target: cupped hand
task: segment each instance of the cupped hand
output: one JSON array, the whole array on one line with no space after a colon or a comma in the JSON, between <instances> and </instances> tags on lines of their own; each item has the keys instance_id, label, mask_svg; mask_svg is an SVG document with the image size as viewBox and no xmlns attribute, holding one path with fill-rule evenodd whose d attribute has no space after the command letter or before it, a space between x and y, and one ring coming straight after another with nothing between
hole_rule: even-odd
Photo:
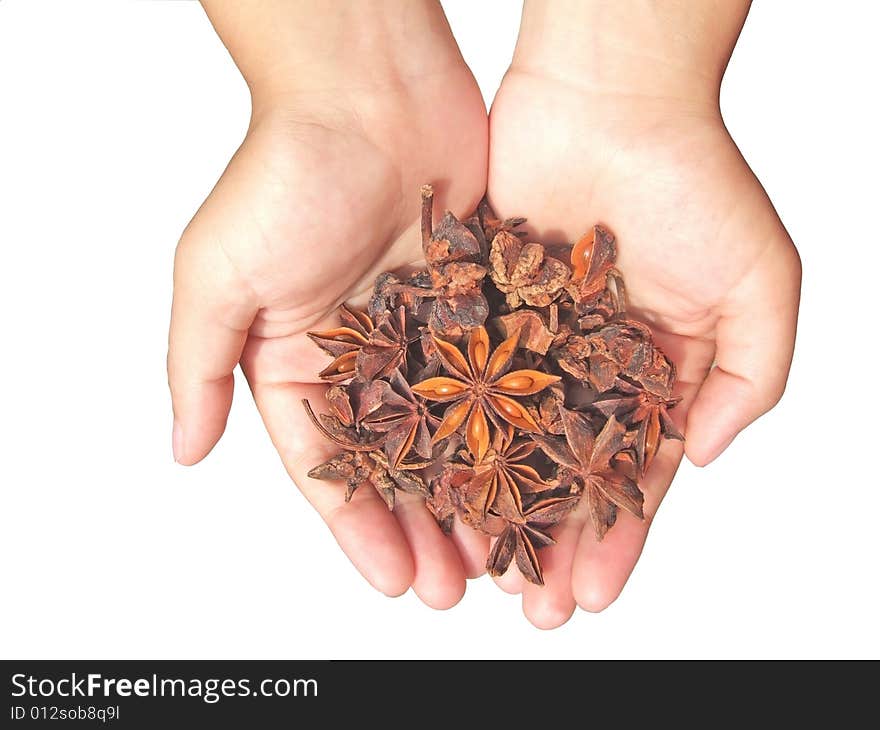
<instances>
[{"instance_id":1,"label":"cupped hand","mask_svg":"<svg viewBox=\"0 0 880 730\"><path fill-rule=\"evenodd\" d=\"M466 214L475 207L485 190L487 157L487 117L479 89L457 52L445 59L440 55L421 75L384 78L374 72L356 83L353 69L336 88L315 89L257 108L245 141L181 238L176 255L168 366L175 418L173 440L176 461L194 465L208 453L223 433L232 398L234 368L240 361L265 424L290 476L326 521L343 550L372 585L392 596L412 588L428 604L441 609L455 604L464 592L466 576L480 573L487 548L480 538L460 535L451 541L444 537L420 499L402 493L391 513L373 489L359 488L349 505L344 502L345 486L307 478L307 471L336 452L307 420L300 401L307 397L320 408L325 388L316 375L329 361L305 336L305 331L333 327L337 305L348 300L363 303L377 273L423 262L418 229L420 185L434 182L438 208Z\"/></svg>"},{"instance_id":2,"label":"cupped hand","mask_svg":"<svg viewBox=\"0 0 880 730\"><path fill-rule=\"evenodd\" d=\"M680 404L671 413L686 436L686 444L665 440L644 483L646 520L642 522L624 511L602 542L597 542L583 505L557 530L557 544L541 552L546 587L528 585L513 569L498 581L507 591L522 592L524 613L537 626L549 628L565 622L577 605L591 611L601 610L617 597L640 556L650 523L684 453L697 465L706 465L723 451L739 431L778 402L785 385L793 349L799 296L800 266L798 255L771 203L726 130L716 104L596 92L576 79L514 64L493 103L490 124L489 198L499 215L526 215L537 241L576 241L593 223L602 222L618 236L619 266L625 278L632 313L653 327L658 344L677 363Z\"/></svg>"}]
</instances>

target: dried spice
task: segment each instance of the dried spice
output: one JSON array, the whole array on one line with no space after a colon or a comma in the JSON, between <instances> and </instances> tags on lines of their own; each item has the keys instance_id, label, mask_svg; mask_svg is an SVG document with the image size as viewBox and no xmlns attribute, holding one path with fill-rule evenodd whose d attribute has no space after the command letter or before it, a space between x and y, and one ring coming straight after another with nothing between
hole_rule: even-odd
<instances>
[{"instance_id":1,"label":"dried spice","mask_svg":"<svg viewBox=\"0 0 880 730\"><path fill-rule=\"evenodd\" d=\"M506 294L506 301L509 309L516 309L523 303L532 306L547 306L551 304L570 279L570 270L565 264L554 258L546 256L544 246L538 243L524 243L518 237L507 231L502 230L493 239L490 253L491 277L497 288Z\"/></svg>"},{"instance_id":2,"label":"dried spice","mask_svg":"<svg viewBox=\"0 0 880 730\"><path fill-rule=\"evenodd\" d=\"M390 271L378 276L365 314L342 305L339 328L308 334L333 360L318 376L334 384L326 392L329 413L317 415L304 403L312 422L341 452L310 471L313 478L347 482L346 500L362 484L370 484L392 510L398 490L420 495L444 532L449 534L455 520L496 538L486 568L491 575L502 575L513 562L528 581L543 584L538 550L554 543L550 530L580 504L585 505L598 540L614 525L621 508L642 519L643 494L638 485L666 439L683 439L668 413L679 401L674 397L675 367L655 344L649 327L628 316L622 276L616 268L617 244L609 229L597 224L574 245L547 247L516 230L524 218L499 219L484 200L473 215L461 221L448 211L433 225L433 189L422 187L422 243L427 267L403 279Z\"/></svg>"},{"instance_id":3,"label":"dried spice","mask_svg":"<svg viewBox=\"0 0 880 730\"><path fill-rule=\"evenodd\" d=\"M508 568L512 558L515 556L517 567L525 578L534 584L543 585L543 577L536 552L539 548L554 544L555 540L548 534L547 529L562 520L577 504L578 500L576 496L550 498L537 502L527 509L520 520L509 521L493 546L487 564L487 572L494 576L502 575Z\"/></svg>"},{"instance_id":4,"label":"dried spice","mask_svg":"<svg viewBox=\"0 0 880 730\"><path fill-rule=\"evenodd\" d=\"M495 320L496 326L502 336L506 338L518 333L518 346L543 355L546 354L556 337L551 327L546 324L540 314L534 310L522 309L500 317Z\"/></svg>"},{"instance_id":5,"label":"dried spice","mask_svg":"<svg viewBox=\"0 0 880 730\"><path fill-rule=\"evenodd\" d=\"M617 271L613 268L616 260L617 252L614 236L602 226L596 225L573 246L570 259L572 267L572 280L568 290L573 300L580 305L584 305L599 298L606 289L609 274Z\"/></svg>"},{"instance_id":6,"label":"dried spice","mask_svg":"<svg viewBox=\"0 0 880 730\"><path fill-rule=\"evenodd\" d=\"M669 399L658 396L649 391L634 386L624 381L620 381L617 386L617 391L595 400L592 405L606 416L616 415L637 428L633 440L633 444L640 473L644 476L659 448L661 438L684 439L669 415L668 410L674 407L680 399Z\"/></svg>"},{"instance_id":7,"label":"dried spice","mask_svg":"<svg viewBox=\"0 0 880 730\"><path fill-rule=\"evenodd\" d=\"M599 435L594 435L588 417L560 406L560 414L565 436L565 440L539 436L533 437L548 457L560 466L558 476L562 482L582 491L587 502L597 538L601 540L609 528L613 526L617 518L617 508L623 508L642 520L643 494L623 466L615 462L615 457L628 447L626 427L613 416L609 417Z\"/></svg>"},{"instance_id":8,"label":"dried spice","mask_svg":"<svg viewBox=\"0 0 880 730\"><path fill-rule=\"evenodd\" d=\"M330 381L343 381L353 377L359 351L370 342L370 336L374 328L373 323L368 315L351 310L344 303L339 310L341 326L332 330L306 333L320 348L335 358L318 376Z\"/></svg>"},{"instance_id":9,"label":"dried spice","mask_svg":"<svg viewBox=\"0 0 880 730\"><path fill-rule=\"evenodd\" d=\"M408 331L406 308L400 305L394 312L386 312L378 319L376 325L369 334L368 341L359 348L356 359L356 371L359 376L369 380L389 376L400 369L405 375L407 369L409 344L418 338L418 333L413 334Z\"/></svg>"},{"instance_id":10,"label":"dried spice","mask_svg":"<svg viewBox=\"0 0 880 730\"><path fill-rule=\"evenodd\" d=\"M480 460L474 461L473 453L465 452L460 455L464 462L473 465L470 479L461 485L468 495L465 505L474 522L481 523L490 513L516 522L523 518L523 497L553 489L554 485L545 481L535 468L527 462L538 445L535 441L515 438L513 426L497 430L491 447Z\"/></svg>"},{"instance_id":11,"label":"dried spice","mask_svg":"<svg viewBox=\"0 0 880 730\"><path fill-rule=\"evenodd\" d=\"M419 457L430 460L432 456L432 430L436 429L439 419L430 412L425 401L416 397L400 371L396 370L390 376L389 384L383 381L375 381L383 386L381 398L381 406L360 421L369 431L385 434L383 447L390 464L399 469L411 450Z\"/></svg>"},{"instance_id":12,"label":"dried spice","mask_svg":"<svg viewBox=\"0 0 880 730\"><path fill-rule=\"evenodd\" d=\"M485 328L481 326L472 329L469 337L467 360L452 343L434 337L434 343L443 366L453 377L434 377L412 386L415 393L431 401L454 402L447 409L434 437L435 442L448 437L464 426L465 441L476 459L481 460L489 447L489 418L499 428L503 420L524 431L541 432L524 405L517 402L514 398L532 395L559 380L559 376L528 369L508 372L517 348L518 334L503 341L491 354L489 337Z\"/></svg>"},{"instance_id":13,"label":"dried spice","mask_svg":"<svg viewBox=\"0 0 880 730\"><path fill-rule=\"evenodd\" d=\"M371 484L381 496L390 510L394 508L395 490L400 489L407 492L419 494L426 497L430 494L422 478L416 471L407 474L407 470L425 469L429 462L392 466L381 449L384 438L376 438L367 431L358 429L352 421L345 420L338 415L322 414L316 417L308 402L303 401L305 408L314 425L330 440L343 448L342 452L310 470L308 476L315 479L344 480L347 485L345 499L349 502L356 488L366 483Z\"/></svg>"}]
</instances>

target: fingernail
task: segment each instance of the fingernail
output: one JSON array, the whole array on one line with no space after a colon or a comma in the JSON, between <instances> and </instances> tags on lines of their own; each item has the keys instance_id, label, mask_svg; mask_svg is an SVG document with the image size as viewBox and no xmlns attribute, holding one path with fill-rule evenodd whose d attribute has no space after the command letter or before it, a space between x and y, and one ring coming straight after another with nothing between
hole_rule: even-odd
<instances>
[{"instance_id":1,"label":"fingernail","mask_svg":"<svg viewBox=\"0 0 880 730\"><path fill-rule=\"evenodd\" d=\"M181 427L177 420L175 420L173 425L172 438L172 449L175 462L179 463L183 455L183 432Z\"/></svg>"}]
</instances>

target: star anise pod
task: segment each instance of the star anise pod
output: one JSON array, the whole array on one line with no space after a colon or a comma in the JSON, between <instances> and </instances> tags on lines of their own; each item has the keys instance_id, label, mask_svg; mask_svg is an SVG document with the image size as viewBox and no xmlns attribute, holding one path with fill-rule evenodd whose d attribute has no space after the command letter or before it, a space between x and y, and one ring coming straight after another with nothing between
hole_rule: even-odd
<instances>
[{"instance_id":1,"label":"star anise pod","mask_svg":"<svg viewBox=\"0 0 880 730\"><path fill-rule=\"evenodd\" d=\"M624 319L607 324L596 331L589 334L588 339L594 353L605 357L619 366L620 372L632 378L640 378L653 363L654 351L653 339L650 329L639 321Z\"/></svg>"},{"instance_id":2,"label":"star anise pod","mask_svg":"<svg viewBox=\"0 0 880 730\"><path fill-rule=\"evenodd\" d=\"M432 333L446 337L458 337L477 326L481 326L486 320L489 314L488 305L482 293L473 293L435 299L430 315L428 325Z\"/></svg>"},{"instance_id":3,"label":"star anise pod","mask_svg":"<svg viewBox=\"0 0 880 730\"><path fill-rule=\"evenodd\" d=\"M547 353L556 336L548 327L541 315L533 310L521 309L496 318L493 322L505 338L519 333L518 346L533 352L543 355Z\"/></svg>"},{"instance_id":4,"label":"star anise pod","mask_svg":"<svg viewBox=\"0 0 880 730\"><path fill-rule=\"evenodd\" d=\"M333 382L342 382L354 376L357 358L361 348L369 344L370 335L374 328L373 322L367 314L351 310L344 304L339 307L340 327L320 332L308 332L307 336L323 350L335 358L319 375L322 379Z\"/></svg>"},{"instance_id":5,"label":"star anise pod","mask_svg":"<svg viewBox=\"0 0 880 730\"><path fill-rule=\"evenodd\" d=\"M597 299L606 289L608 274L612 272L617 255L617 251L614 236L601 225L596 225L576 243L571 252L571 263L572 267L571 282L567 288L574 301L581 305L590 303Z\"/></svg>"},{"instance_id":6,"label":"star anise pod","mask_svg":"<svg viewBox=\"0 0 880 730\"><path fill-rule=\"evenodd\" d=\"M505 429L497 429L490 448L480 460L475 462L470 454L465 454L465 461L472 466L473 476L463 488L465 508L476 517L483 520L489 511L508 520L518 520L523 518L523 497L552 489L556 485L547 483L532 465L526 463L538 446L534 441L515 438L513 426L509 426Z\"/></svg>"},{"instance_id":7,"label":"star anise pod","mask_svg":"<svg viewBox=\"0 0 880 730\"><path fill-rule=\"evenodd\" d=\"M393 312L385 312L377 321L366 343L361 346L356 356L356 368L358 375L368 380L386 377L399 368L406 374L408 346L418 339L418 335L408 332L406 308L402 305Z\"/></svg>"},{"instance_id":8,"label":"star anise pod","mask_svg":"<svg viewBox=\"0 0 880 730\"><path fill-rule=\"evenodd\" d=\"M502 230L510 232L518 236L525 236L525 232L517 232L513 229L525 222L525 218L519 217L500 220L491 208L485 196L479 204L476 211L462 222L475 237L480 246L481 254L480 260L484 262L488 261L490 245L495 236Z\"/></svg>"},{"instance_id":9,"label":"star anise pod","mask_svg":"<svg viewBox=\"0 0 880 730\"><path fill-rule=\"evenodd\" d=\"M626 319L609 323L587 335L572 335L554 352L559 367L580 380L587 382L598 392L602 393L614 387L619 376L624 375L637 381L644 378L660 387L662 383L671 383L674 378L674 371L668 369L664 371L662 365L668 362L653 344L651 332L647 327L639 322Z\"/></svg>"},{"instance_id":10,"label":"star anise pod","mask_svg":"<svg viewBox=\"0 0 880 730\"><path fill-rule=\"evenodd\" d=\"M437 295L432 288L429 272L419 271L412 274L405 280L390 272L385 272L379 275L374 283L373 290L367 305L367 314L377 321L388 311L394 311L399 306L404 306L411 316L421 322L426 322L432 305L425 301Z\"/></svg>"},{"instance_id":11,"label":"star anise pod","mask_svg":"<svg viewBox=\"0 0 880 730\"><path fill-rule=\"evenodd\" d=\"M381 405L375 410L364 418L362 422L370 431L385 434L383 449L392 467L399 470L412 450L425 461L432 460L431 432L439 422L438 418L431 414L425 401L417 397L399 370L393 370L390 379L390 384L383 381L374 381L382 390Z\"/></svg>"},{"instance_id":12,"label":"star anise pod","mask_svg":"<svg viewBox=\"0 0 880 730\"><path fill-rule=\"evenodd\" d=\"M624 381L619 381L615 393L604 395L593 402L592 406L606 416L614 415L627 425L637 427L632 443L640 474L644 476L659 448L661 438L685 440L667 412L679 402L680 398L670 399L662 398L647 391L636 387Z\"/></svg>"},{"instance_id":13,"label":"star anise pod","mask_svg":"<svg viewBox=\"0 0 880 730\"><path fill-rule=\"evenodd\" d=\"M497 215L489 204L487 199L483 198L477 209L477 217L486 239L490 244L499 232L509 232L521 237L526 235L525 232L517 232L514 229L525 223L527 219L523 217L513 217L505 219L499 219Z\"/></svg>"},{"instance_id":14,"label":"star anise pod","mask_svg":"<svg viewBox=\"0 0 880 730\"><path fill-rule=\"evenodd\" d=\"M422 203L421 218L423 251L432 274L434 270L454 262L465 262L480 263L481 252L479 243L471 231L449 211L445 212L439 224L435 228L432 223L433 205L433 189L431 185L422 186Z\"/></svg>"},{"instance_id":15,"label":"star anise pod","mask_svg":"<svg viewBox=\"0 0 880 730\"><path fill-rule=\"evenodd\" d=\"M391 465L381 449L386 439L384 435L378 436L356 426L360 409L359 404L352 405L347 392L341 388L334 388L327 393L333 415L324 414L316 415L307 400L302 401L310 420L326 438L342 447L342 452L313 468L307 473L310 478L326 480L345 480L347 485L345 499L349 502L356 488L365 483L370 483L381 496L390 510L394 507L394 494L396 489L428 496L429 492L422 478L414 472L427 466L426 462L403 464L396 468ZM377 381L366 385L364 389L372 392L360 402L372 404L365 409L370 410L374 401L372 391L379 390L388 383Z\"/></svg>"},{"instance_id":16,"label":"star anise pod","mask_svg":"<svg viewBox=\"0 0 880 730\"><path fill-rule=\"evenodd\" d=\"M590 384L598 392L603 392L613 387L620 372L620 365L605 354L595 352L588 338L581 335L571 335L552 352L560 369L568 373L577 379Z\"/></svg>"},{"instance_id":17,"label":"star anise pod","mask_svg":"<svg viewBox=\"0 0 880 730\"><path fill-rule=\"evenodd\" d=\"M490 439L488 416L499 427L503 421L528 432L539 433L540 428L524 406L513 398L533 395L561 378L534 370L519 370L508 372L516 350L518 334L503 341L490 355L490 341L486 329L481 326L471 330L468 345L468 359L451 343L434 337L434 343L444 368L454 377L441 376L427 379L411 387L415 393L429 400L452 403L446 410L442 421L433 437L435 443L449 436L465 423L465 440L470 451L478 460L482 459L489 447Z\"/></svg>"},{"instance_id":18,"label":"star anise pod","mask_svg":"<svg viewBox=\"0 0 880 730\"><path fill-rule=\"evenodd\" d=\"M381 448L384 436L377 437L356 427L351 404L344 389L336 389L327 393L333 414L315 414L307 399L302 401L307 414L314 425L325 437L343 448L342 452L313 468L307 474L312 478L328 480L344 479L347 483L346 501L350 500L353 493L359 485L366 481L371 481L377 465L369 455Z\"/></svg>"},{"instance_id":19,"label":"star anise pod","mask_svg":"<svg viewBox=\"0 0 880 730\"><path fill-rule=\"evenodd\" d=\"M652 349L650 356L641 365L638 373L630 376L650 393L662 399L669 400L672 396L676 375L676 370L674 365L656 345Z\"/></svg>"},{"instance_id":20,"label":"star anise pod","mask_svg":"<svg viewBox=\"0 0 880 730\"><path fill-rule=\"evenodd\" d=\"M506 300L509 307L514 310L523 303L539 307L548 306L557 296L570 279L570 270L563 262L545 255L545 247L539 243L524 243L516 236L506 231L501 231L495 236L491 246L490 259L490 275L497 288L506 294Z\"/></svg>"},{"instance_id":21,"label":"star anise pod","mask_svg":"<svg viewBox=\"0 0 880 730\"><path fill-rule=\"evenodd\" d=\"M334 385L324 394L332 413L315 415L307 400L302 400L306 411L315 426L334 442L348 449L359 451L368 451L379 447L385 439L359 427L361 421L382 406L382 396L387 384L381 381L372 382L356 379L344 386Z\"/></svg>"},{"instance_id":22,"label":"star anise pod","mask_svg":"<svg viewBox=\"0 0 880 730\"><path fill-rule=\"evenodd\" d=\"M422 211L421 222L423 250L428 263L435 300L427 323L433 333L454 338L484 323L489 315L488 303L482 292L482 281L486 273L483 248L474 234L450 212L446 212L436 228L432 228L433 190L430 185L422 187Z\"/></svg>"},{"instance_id":23,"label":"star anise pod","mask_svg":"<svg viewBox=\"0 0 880 730\"><path fill-rule=\"evenodd\" d=\"M487 563L487 572L493 576L499 576L505 573L514 557L519 570L526 579L537 585L543 585L543 577L536 551L541 548L555 543L554 539L548 534L547 529L562 520L578 503L579 496L568 496L564 497L553 497L537 501L525 510L520 521L508 523L496 540L489 555Z\"/></svg>"},{"instance_id":24,"label":"star anise pod","mask_svg":"<svg viewBox=\"0 0 880 730\"><path fill-rule=\"evenodd\" d=\"M461 487L471 479L472 474L469 468L461 464L450 464L443 471L431 484L431 495L426 501L426 506L435 518L442 531L446 534L451 533L456 512L460 502L456 497Z\"/></svg>"},{"instance_id":25,"label":"star anise pod","mask_svg":"<svg viewBox=\"0 0 880 730\"><path fill-rule=\"evenodd\" d=\"M612 415L595 438L588 419L582 414L560 406L560 415L565 433L565 440L538 435L532 436L547 456L561 467L557 476L561 482L581 487L588 505L597 539L601 540L617 518L618 508L625 509L642 520L643 496L636 483L614 463L615 456L627 447L626 427Z\"/></svg>"},{"instance_id":26,"label":"star anise pod","mask_svg":"<svg viewBox=\"0 0 880 730\"><path fill-rule=\"evenodd\" d=\"M536 405L528 407L530 412L544 433L558 435L563 435L564 431L559 414L559 406L564 403L564 391L560 386L554 385L542 394Z\"/></svg>"},{"instance_id":27,"label":"star anise pod","mask_svg":"<svg viewBox=\"0 0 880 730\"><path fill-rule=\"evenodd\" d=\"M364 483L371 484L386 504L389 510L394 509L396 489L426 497L430 494L422 478L416 473L407 469L393 470L389 466L383 452L378 450L367 452L346 450L310 470L307 475L311 478L334 481L345 480L346 486L345 502L349 502L355 490Z\"/></svg>"}]
</instances>

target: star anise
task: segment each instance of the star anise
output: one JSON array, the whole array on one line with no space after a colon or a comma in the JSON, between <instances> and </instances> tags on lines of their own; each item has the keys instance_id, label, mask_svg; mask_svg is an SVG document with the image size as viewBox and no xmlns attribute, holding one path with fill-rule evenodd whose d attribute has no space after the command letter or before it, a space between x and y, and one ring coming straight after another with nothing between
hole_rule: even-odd
<instances>
[{"instance_id":1,"label":"star anise","mask_svg":"<svg viewBox=\"0 0 880 730\"><path fill-rule=\"evenodd\" d=\"M574 301L581 305L595 301L606 289L608 274L612 272L617 255L614 235L602 226L596 225L575 244L571 252L571 263L572 267L571 282L567 288Z\"/></svg>"},{"instance_id":2,"label":"star anise","mask_svg":"<svg viewBox=\"0 0 880 730\"><path fill-rule=\"evenodd\" d=\"M482 292L482 283L487 271L485 264L485 239L479 226L475 228L480 238L448 210L437 226L433 228L433 188L426 184L422 189L421 229L423 250L429 269L405 282L392 274L381 276L370 302L370 311L375 313L395 301L406 304L410 311L422 311L424 300L431 300L423 317L432 333L448 337L458 337L474 327L484 324L489 314L488 302Z\"/></svg>"},{"instance_id":3,"label":"star anise","mask_svg":"<svg viewBox=\"0 0 880 730\"><path fill-rule=\"evenodd\" d=\"M562 520L578 503L579 496L566 496L564 497L553 497L537 501L524 511L521 519L516 522L510 521L496 540L489 555L487 563L487 572L493 576L499 576L505 573L514 557L519 570L526 579L537 585L543 585L543 576L536 552L540 548L554 544L555 540L548 534L547 529Z\"/></svg>"},{"instance_id":4,"label":"star anise","mask_svg":"<svg viewBox=\"0 0 880 730\"><path fill-rule=\"evenodd\" d=\"M600 540L624 509L641 518L644 498L636 483L648 470L664 438L682 438L667 413L677 402L673 395L675 368L654 342L651 329L628 316L622 275L615 267L617 249L613 234L598 224L576 243L539 243L516 230L524 218L499 219L485 198L471 215L460 219L447 210L434 225L433 189L427 184L421 191L421 237L426 266L411 273L385 272L376 277L365 315L342 306L338 328L308 334L334 361L319 374L329 385L326 395L330 413L317 415L305 404L314 425L341 451L309 472L313 478L345 480L347 500L362 483L371 485L391 509L398 489L420 494L444 533L452 530L455 521L496 538L486 569L497 576L515 560L523 577L536 584L544 582L536 551L554 542L549 532L582 498Z\"/></svg>"},{"instance_id":5,"label":"star anise","mask_svg":"<svg viewBox=\"0 0 880 730\"><path fill-rule=\"evenodd\" d=\"M364 483L369 483L374 487L390 510L394 509L396 489L426 497L430 494L422 479L417 473L405 470L394 470L389 467L382 451L359 452L344 451L307 472L310 478L335 481L343 479L346 483L345 501L349 502L355 490Z\"/></svg>"},{"instance_id":6,"label":"star anise","mask_svg":"<svg viewBox=\"0 0 880 730\"><path fill-rule=\"evenodd\" d=\"M558 435L565 434L559 415L559 406L564 403L564 392L560 386L554 385L542 394L536 405L528 407L530 412L544 433Z\"/></svg>"},{"instance_id":7,"label":"star anise","mask_svg":"<svg viewBox=\"0 0 880 730\"><path fill-rule=\"evenodd\" d=\"M489 272L498 289L507 294L507 306L516 310L523 302L533 307L546 307L552 302L567 283L571 274L569 268L559 260L545 254L544 246L539 243L524 243L511 233L502 230L492 242L492 249L489 255L490 268Z\"/></svg>"},{"instance_id":8,"label":"star anise","mask_svg":"<svg viewBox=\"0 0 880 730\"><path fill-rule=\"evenodd\" d=\"M504 337L508 337L519 332L518 346L536 353L543 355L547 353L556 336L548 327L541 315L534 310L520 309L492 320Z\"/></svg>"},{"instance_id":9,"label":"star anise","mask_svg":"<svg viewBox=\"0 0 880 730\"><path fill-rule=\"evenodd\" d=\"M663 398L636 387L624 381L619 381L615 393L610 393L595 400L591 405L606 416L614 415L628 425L638 427L632 441L640 474L644 476L659 448L661 438L684 440L684 436L679 431L667 412L679 402L681 398L669 399Z\"/></svg>"},{"instance_id":10,"label":"star anise","mask_svg":"<svg viewBox=\"0 0 880 730\"><path fill-rule=\"evenodd\" d=\"M570 277L570 270L564 263L545 254L545 247L539 243L524 243L518 237L507 231L501 231L494 238L491 245L490 260L490 276L499 290L505 293L508 306L514 310L523 303L539 307L548 306L554 300L568 282Z\"/></svg>"},{"instance_id":11,"label":"star anise","mask_svg":"<svg viewBox=\"0 0 880 730\"><path fill-rule=\"evenodd\" d=\"M335 358L319 375L322 379L333 382L342 382L354 376L358 354L362 347L368 345L374 328L373 322L367 314L351 310L344 304L339 307L340 327L320 332L308 332L307 336L311 339L323 350Z\"/></svg>"},{"instance_id":12,"label":"star anise","mask_svg":"<svg viewBox=\"0 0 880 730\"><path fill-rule=\"evenodd\" d=\"M598 392L603 392L613 387L620 372L620 365L605 354L595 352L588 338L581 335L570 335L553 353L559 368L573 376L577 379L590 384Z\"/></svg>"},{"instance_id":13,"label":"star anise","mask_svg":"<svg viewBox=\"0 0 880 730\"><path fill-rule=\"evenodd\" d=\"M364 417L362 422L370 431L386 434L383 447L389 462L393 468L400 469L409 453L413 451L424 460L430 461L432 457L431 431L439 422L438 418L431 414L426 403L415 395L407 381L398 370L393 370L390 379L390 384L383 381L374 381L381 390L381 404L375 411Z\"/></svg>"},{"instance_id":14,"label":"star anise","mask_svg":"<svg viewBox=\"0 0 880 730\"><path fill-rule=\"evenodd\" d=\"M571 335L555 353L559 367L580 380L587 382L600 393L610 390L616 383L619 376L624 375L637 381L645 379L659 387L664 383L671 383L674 378L674 370L662 370L662 362L669 363L653 344L651 332L646 326L633 320L624 319L606 324L596 331L585 335Z\"/></svg>"},{"instance_id":15,"label":"star anise","mask_svg":"<svg viewBox=\"0 0 880 730\"><path fill-rule=\"evenodd\" d=\"M473 477L462 488L464 495L464 505L477 521L485 518L489 511L508 520L521 520L523 516L523 497L552 489L555 485L547 483L532 465L526 462L538 446L534 441L514 438L514 427L509 426L505 429L497 429L493 438L491 447L481 459L475 462L470 454L465 454L465 461L473 467Z\"/></svg>"},{"instance_id":16,"label":"star anise","mask_svg":"<svg viewBox=\"0 0 880 730\"><path fill-rule=\"evenodd\" d=\"M509 232L521 237L527 235L523 232L517 232L514 229L525 223L527 219L523 217L513 217L505 219L499 219L497 215L491 207L486 198L483 198L477 209L477 217L486 239L490 243L494 240L495 236L502 232Z\"/></svg>"},{"instance_id":17,"label":"star anise","mask_svg":"<svg viewBox=\"0 0 880 730\"><path fill-rule=\"evenodd\" d=\"M490 439L488 415L497 427L506 422L525 431L539 434L540 428L524 406L512 398L533 395L561 378L534 370L519 370L508 372L516 350L518 334L503 341L490 355L490 341L486 329L481 326L471 330L468 345L468 359L451 343L434 337L434 343L444 368L454 377L433 377L411 387L415 393L429 400L452 403L446 410L442 421L433 437L435 443L449 436L465 423L465 442L477 460L482 459L489 447Z\"/></svg>"},{"instance_id":18,"label":"star anise","mask_svg":"<svg viewBox=\"0 0 880 730\"><path fill-rule=\"evenodd\" d=\"M361 421L382 406L382 396L387 384L380 381L370 382L359 379L355 379L345 386L335 385L329 388L325 394L331 413L316 416L307 400L302 401L312 422L335 443L352 450L368 451L380 447L385 436L377 436L359 427Z\"/></svg>"},{"instance_id":19,"label":"star anise","mask_svg":"<svg viewBox=\"0 0 880 730\"><path fill-rule=\"evenodd\" d=\"M408 332L406 309L402 304L393 312L385 312L377 321L366 343L361 346L356 356L356 368L358 375L368 380L389 376L394 371L401 368L405 374L407 370L407 355L409 344L418 339L418 335Z\"/></svg>"},{"instance_id":20,"label":"star anise","mask_svg":"<svg viewBox=\"0 0 880 730\"><path fill-rule=\"evenodd\" d=\"M455 516L460 504L460 500L456 498L460 490L472 477L471 469L462 464L450 464L431 482L431 495L426 501L426 506L435 518L442 531L447 535L451 532Z\"/></svg>"},{"instance_id":21,"label":"star anise","mask_svg":"<svg viewBox=\"0 0 880 730\"><path fill-rule=\"evenodd\" d=\"M421 223L423 251L428 264L435 300L427 323L433 333L448 336L458 336L474 327L483 325L489 314L488 304L482 292L482 281L486 274L481 243L472 232L450 212L446 211L437 228L432 228L433 192L432 186L423 186Z\"/></svg>"},{"instance_id":22,"label":"star anise","mask_svg":"<svg viewBox=\"0 0 880 730\"><path fill-rule=\"evenodd\" d=\"M643 362L638 373L632 376L635 381L650 393L662 399L671 400L676 376L676 370L674 365L658 347L654 346L648 359Z\"/></svg>"},{"instance_id":23,"label":"star anise","mask_svg":"<svg viewBox=\"0 0 880 730\"><path fill-rule=\"evenodd\" d=\"M605 325L587 337L595 354L603 356L618 365L621 372L629 377L638 378L653 364L655 350L650 329L639 321L623 319Z\"/></svg>"},{"instance_id":24,"label":"star anise","mask_svg":"<svg viewBox=\"0 0 880 730\"><path fill-rule=\"evenodd\" d=\"M351 404L348 393L341 389L331 389L327 396L334 414L315 414L307 400L302 401L310 420L325 437L343 448L342 452L315 467L307 473L310 478L326 480L345 480L347 485L345 499L349 502L356 488L365 483L370 483L381 496L390 510L394 507L396 489L428 497L429 493L422 478L415 471L428 466L425 462L406 464L396 468L391 465L381 448L386 439L384 435L376 436L356 425L359 406ZM377 385L378 381L365 386L370 389ZM365 398L363 402L373 402L371 398Z\"/></svg>"},{"instance_id":25,"label":"star anise","mask_svg":"<svg viewBox=\"0 0 880 730\"><path fill-rule=\"evenodd\" d=\"M412 274L405 280L401 280L399 276L391 272L384 272L377 277L373 290L367 305L367 312L374 320L378 320L388 311L393 311L399 306L404 306L411 316L421 322L426 321L432 305L427 301L438 293L431 288L431 282L429 273L425 271L419 271Z\"/></svg>"},{"instance_id":26,"label":"star anise","mask_svg":"<svg viewBox=\"0 0 880 730\"><path fill-rule=\"evenodd\" d=\"M636 483L615 464L615 456L627 447L626 427L611 415L598 435L594 437L587 418L582 414L560 406L560 415L565 433L565 440L538 435L532 436L548 457L560 466L557 476L563 484L567 482L582 488L588 505L597 539L601 540L617 518L618 508L625 509L642 520L643 496Z\"/></svg>"}]
</instances>

